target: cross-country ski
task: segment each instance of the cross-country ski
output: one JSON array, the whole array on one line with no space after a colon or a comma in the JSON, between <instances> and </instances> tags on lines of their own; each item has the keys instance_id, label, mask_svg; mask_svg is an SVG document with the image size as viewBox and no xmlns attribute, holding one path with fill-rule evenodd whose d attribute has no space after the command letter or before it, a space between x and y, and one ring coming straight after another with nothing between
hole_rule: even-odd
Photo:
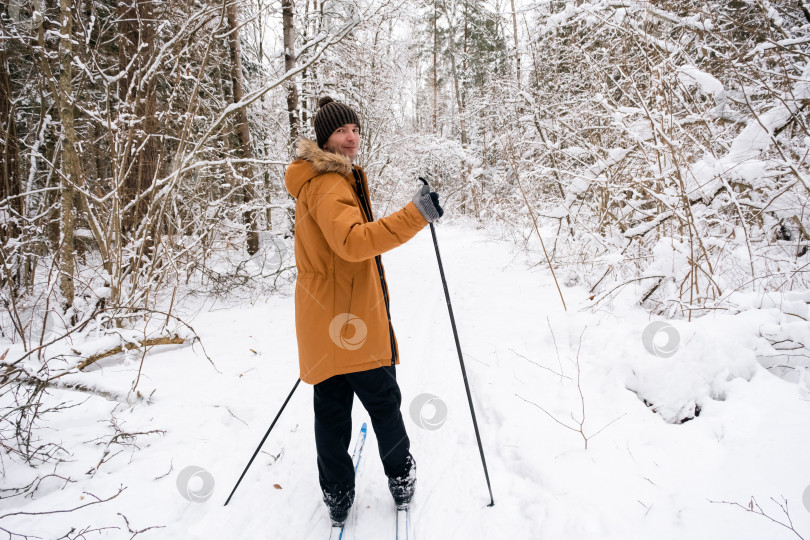
<instances>
[{"instance_id":1,"label":"cross-country ski","mask_svg":"<svg viewBox=\"0 0 810 540\"><path fill-rule=\"evenodd\" d=\"M352 461L354 465L354 471L357 472L361 459L367 436L367 425L364 421L358 434L352 454ZM345 521L341 523L332 523L329 539L332 540L344 540Z\"/></svg>"},{"instance_id":2,"label":"cross-country ski","mask_svg":"<svg viewBox=\"0 0 810 540\"><path fill-rule=\"evenodd\" d=\"M411 537L409 533L410 523L410 508L398 508L396 512L396 540L411 540Z\"/></svg>"}]
</instances>

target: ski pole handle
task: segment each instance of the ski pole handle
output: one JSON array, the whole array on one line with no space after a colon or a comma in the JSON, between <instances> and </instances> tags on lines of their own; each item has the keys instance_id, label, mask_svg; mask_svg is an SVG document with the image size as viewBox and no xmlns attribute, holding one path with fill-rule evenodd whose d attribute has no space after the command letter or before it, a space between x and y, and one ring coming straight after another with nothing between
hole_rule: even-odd
<instances>
[{"instance_id":1,"label":"ski pole handle","mask_svg":"<svg viewBox=\"0 0 810 540\"><path fill-rule=\"evenodd\" d=\"M430 188L426 179L420 176L418 179L423 183L420 194L424 196L430 193Z\"/></svg>"}]
</instances>

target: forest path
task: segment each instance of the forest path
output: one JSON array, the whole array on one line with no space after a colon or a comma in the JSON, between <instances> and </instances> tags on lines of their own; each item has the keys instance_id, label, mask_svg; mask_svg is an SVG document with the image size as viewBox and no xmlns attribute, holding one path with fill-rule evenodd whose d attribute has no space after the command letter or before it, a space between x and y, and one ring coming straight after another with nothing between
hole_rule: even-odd
<instances>
[{"instance_id":1,"label":"forest path","mask_svg":"<svg viewBox=\"0 0 810 540\"><path fill-rule=\"evenodd\" d=\"M810 481L810 403L794 385L768 374L754 359L756 329L774 315L763 312L750 317L719 315L692 322L674 321L681 334L680 350L669 359L655 357L645 349L640 338L651 317L637 306L607 305L596 311L584 310L588 292L580 287L563 288L569 311L565 312L548 270L529 267L518 249L484 231L457 224L440 224L436 229L496 503L491 508L430 233L427 227L408 243L383 256L391 295L391 313L402 357L396 373L402 390L402 412L419 470L413 510L414 537L420 540L471 539L760 539L790 532L757 515L708 500L746 502L754 495L768 513L780 518L780 511L768 498L787 497L796 530L810 532L810 513L800 501ZM25 507L26 512L78 506L87 492L108 497L121 485L127 488L115 501L72 513L40 516L35 525L25 516L9 517L2 526L46 538L63 536L67 526L119 527L100 532L99 537L121 538L123 513L135 529L162 525L138 536L177 539L327 539L330 526L318 485L313 431L312 386L301 384L227 508L222 505L298 376L293 296L238 299L235 293L226 304L208 301L191 321L219 372L208 363L198 346L157 350L146 356L139 390L153 399L127 407L96 397L57 415L59 434L74 452L72 461L60 466L59 472L78 481L66 486L47 483ZM395 514L371 429L357 477L357 498L347 529L347 540L393 539ZM90 478L85 464L98 462L101 450L93 438L108 438L111 413L126 431L165 430L165 434L137 437L139 449L114 455ZM128 386L140 367L139 361L117 359L82 377L103 386ZM701 416L683 424L665 423L629 387L667 408L702 403ZM213 487L212 497L199 503L187 500L180 491L200 492ZM23 468L9 467L7 485L25 485ZM357 401L353 411L354 435L368 415ZM558 423L578 428L584 407L588 449L581 434ZM179 479L189 466L206 471L187 482ZM75 393L55 391L54 396L76 398Z\"/></svg>"},{"instance_id":2,"label":"forest path","mask_svg":"<svg viewBox=\"0 0 810 540\"><path fill-rule=\"evenodd\" d=\"M769 457L776 442L762 447L750 438L761 431L784 443L783 462L810 472L794 442L796 425L810 428L807 404L796 400L795 387L765 373L739 391L738 400L710 401L701 419L678 426L663 422L626 386L650 364L658 378L674 388L700 388L700 380L666 381L670 361L654 357L644 347L640 336L651 318L636 306L605 306L597 312L582 310L589 294L582 287L562 288L569 309L565 312L548 269L528 268L525 256L510 243L495 240L486 231L440 223L436 230L496 503L491 509L430 232L427 228L409 242L383 256L391 297L391 312L402 358L397 374L403 394L402 411L418 467L417 493L413 504L415 537L420 539L479 538L619 539L638 538L759 538L773 533L772 524L728 505L709 504L706 499L743 501L757 493L761 498L794 492L810 480L788 482L789 475ZM296 427L273 434L267 450L284 448L284 457L269 468L256 467L230 512L246 512L257 503L267 509L254 538L321 538L329 526L317 486L312 430L311 389L305 386L282 423ZM357 499L347 531L347 539L370 540L393 537L394 512L371 429L357 480ZM705 344L699 329L684 333L684 357L699 362L710 355L730 364L745 351L735 350L735 337L729 330L714 330L707 319ZM768 413L754 414L765 394L793 392L776 410L786 411L790 429L766 426ZM243 453L250 449L275 410L275 403L261 419ZM560 425L556 420L578 429L584 398L587 451L581 434ZM355 429L369 417L357 400L353 412ZM282 359L285 367L295 368L294 342ZM273 317L293 317L290 300ZM810 514L800 507L793 510L794 519L809 521ZM286 383L271 394L276 404L286 391ZM276 477L285 490L268 489ZM729 344L714 343L722 333ZM265 336L268 345L279 333Z\"/></svg>"}]
</instances>

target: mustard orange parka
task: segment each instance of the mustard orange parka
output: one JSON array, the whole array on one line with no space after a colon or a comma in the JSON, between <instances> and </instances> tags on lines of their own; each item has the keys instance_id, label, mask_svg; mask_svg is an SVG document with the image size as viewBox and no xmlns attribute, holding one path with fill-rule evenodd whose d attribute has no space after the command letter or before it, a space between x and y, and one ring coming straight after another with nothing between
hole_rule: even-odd
<instances>
[{"instance_id":1,"label":"mustard orange parka","mask_svg":"<svg viewBox=\"0 0 810 540\"><path fill-rule=\"evenodd\" d=\"M335 375L363 371L400 362L391 317L384 271L379 255L408 241L428 223L412 202L393 214L375 221L372 214L367 180L362 168L352 165L348 157L322 150L313 141L302 139L298 146L298 159L289 165L285 177L286 189L296 200L295 225L295 256L298 273L295 294L295 317L301 380L314 385ZM355 187L358 183L361 188L359 197Z\"/></svg>"}]
</instances>

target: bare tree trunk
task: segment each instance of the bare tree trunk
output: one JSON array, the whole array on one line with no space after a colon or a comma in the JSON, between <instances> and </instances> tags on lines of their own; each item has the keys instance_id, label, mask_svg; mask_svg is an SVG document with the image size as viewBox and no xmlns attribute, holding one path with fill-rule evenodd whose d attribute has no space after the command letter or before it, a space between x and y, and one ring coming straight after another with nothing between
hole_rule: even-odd
<instances>
[{"instance_id":1,"label":"bare tree trunk","mask_svg":"<svg viewBox=\"0 0 810 540\"><path fill-rule=\"evenodd\" d=\"M121 113L131 124L134 131L130 144L136 151L130 163L128 159L120 166L129 168L123 180L123 205L127 204L138 197L151 186L157 171L159 158L158 144L155 136L159 127L155 118L156 106L156 88L154 80L145 86L140 84L141 80L146 74L146 68L150 58L154 54L155 28L152 0L121 0L118 5L119 27L119 67L124 70L133 59L137 58L131 70L120 80L118 93L122 109ZM146 213L150 202L140 199L131 211L123 216L122 228L125 233L135 230Z\"/></svg>"},{"instance_id":2,"label":"bare tree trunk","mask_svg":"<svg viewBox=\"0 0 810 540\"><path fill-rule=\"evenodd\" d=\"M290 70L294 69L296 60L294 53L295 38L293 0L282 0L283 24L283 37L284 49L285 71L289 72ZM287 105L290 135L289 139L291 144L298 138L299 132L298 105L298 92L294 77L287 84Z\"/></svg>"},{"instance_id":3,"label":"bare tree trunk","mask_svg":"<svg viewBox=\"0 0 810 540\"><path fill-rule=\"evenodd\" d=\"M512 13L513 32L515 52L516 76L517 86L519 90L521 86L521 79L520 56L519 52L517 19L515 8L514 0L510 0L511 11Z\"/></svg>"},{"instance_id":4,"label":"bare tree trunk","mask_svg":"<svg viewBox=\"0 0 810 540\"><path fill-rule=\"evenodd\" d=\"M459 77L456 62L456 48L454 36L455 30L452 19L447 10L446 5L441 5L449 25L448 39L451 64L451 69L459 117L459 123L461 134L461 142L463 147L467 147L467 136L464 115L464 107L462 95L459 82Z\"/></svg>"},{"instance_id":5,"label":"bare tree trunk","mask_svg":"<svg viewBox=\"0 0 810 540\"><path fill-rule=\"evenodd\" d=\"M227 5L228 38L230 54L230 64L233 93L233 103L238 103L244 96L244 87L238 26L238 10L236 2L232 2ZM236 134L239 146L238 150L244 159L252 159L253 155L246 107L240 107L236 114ZM258 213L254 210L247 210L243 217L248 228L247 235L247 251L251 256L259 251L259 240L257 219ZM245 201L248 205L256 199L255 190L253 182L253 168L248 161L241 169L241 173L247 180L245 187Z\"/></svg>"},{"instance_id":6,"label":"bare tree trunk","mask_svg":"<svg viewBox=\"0 0 810 540\"><path fill-rule=\"evenodd\" d=\"M468 1L464 0L464 28L462 44L462 65L461 74L467 75L468 42ZM461 109L462 111L466 110L466 97L467 87L464 83L460 84L461 94Z\"/></svg>"},{"instance_id":7,"label":"bare tree trunk","mask_svg":"<svg viewBox=\"0 0 810 540\"><path fill-rule=\"evenodd\" d=\"M73 276L75 269L74 253L75 249L74 230L74 183L81 185L81 176L76 148L76 136L74 126L74 111L72 85L73 34L72 29L72 0L60 0L60 41L59 54L61 66L61 73L59 79L59 108L63 137L62 168L64 172L61 179L60 252L60 289L62 296L62 308L66 311L73 306L74 296Z\"/></svg>"},{"instance_id":8,"label":"bare tree trunk","mask_svg":"<svg viewBox=\"0 0 810 540\"><path fill-rule=\"evenodd\" d=\"M6 51L4 46L0 51L0 200L7 200L11 211L19 217L22 213L22 202L19 196L21 192L19 162L19 148L16 127L14 106L12 100L11 88ZM16 237L20 232L13 218L8 221L7 226L0 226L0 239L10 237Z\"/></svg>"},{"instance_id":9,"label":"bare tree trunk","mask_svg":"<svg viewBox=\"0 0 810 540\"><path fill-rule=\"evenodd\" d=\"M437 37L438 34L437 29L437 23L438 15L436 3L437 0L434 0L433 32L433 132L435 136L437 133L437 52L438 48Z\"/></svg>"},{"instance_id":10,"label":"bare tree trunk","mask_svg":"<svg viewBox=\"0 0 810 540\"><path fill-rule=\"evenodd\" d=\"M23 215L22 200L19 196L23 190L20 184L19 145L16 127L14 106L5 46L0 46L0 201L5 201L10 215L0 226L0 249L12 245L6 240L18 237L20 233L16 218ZM27 265L21 256L14 261L9 260L8 253L2 251L0 261L4 267L0 275L0 289L7 283L9 287L9 297L13 306L17 288L24 286ZM21 331L21 338L26 339Z\"/></svg>"}]
</instances>

